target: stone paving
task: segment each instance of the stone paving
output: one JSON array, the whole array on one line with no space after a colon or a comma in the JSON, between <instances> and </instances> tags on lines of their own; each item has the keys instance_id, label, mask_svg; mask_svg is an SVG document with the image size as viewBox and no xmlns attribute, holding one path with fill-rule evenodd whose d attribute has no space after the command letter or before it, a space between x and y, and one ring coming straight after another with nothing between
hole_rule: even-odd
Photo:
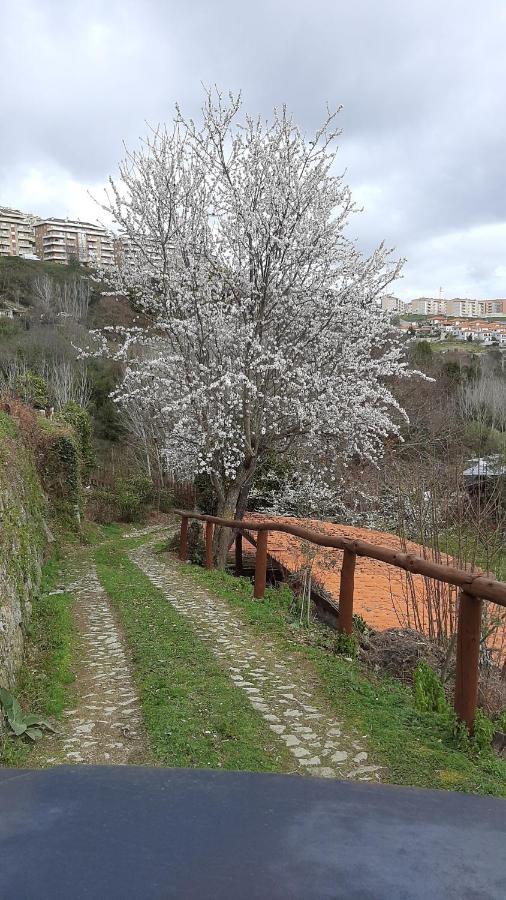
<instances>
[{"instance_id":1,"label":"stone paving","mask_svg":"<svg viewBox=\"0 0 506 900\"><path fill-rule=\"evenodd\" d=\"M313 695L296 658L284 657L281 662L272 643L261 639L232 611L226 602L215 597L182 572L176 560L160 561L148 543L128 553L130 557L159 588L177 611L188 618L195 633L206 642L228 670L233 681L246 695L253 708L259 712L293 756L295 765L301 773L327 777L349 778L363 781L380 780L380 767L372 763L358 734L345 733L342 723L330 716Z\"/></svg>"},{"instance_id":2,"label":"stone paving","mask_svg":"<svg viewBox=\"0 0 506 900\"><path fill-rule=\"evenodd\" d=\"M65 591L72 591L77 597L74 610L78 632L78 655L80 662L74 690L74 707L64 711L64 724L60 732L43 742L45 757L39 759L40 765L69 764L110 764L121 765L142 761L145 739L138 700L131 678L126 651L106 593L101 586L91 561L87 559L86 572L74 584L65 586Z\"/></svg>"}]
</instances>

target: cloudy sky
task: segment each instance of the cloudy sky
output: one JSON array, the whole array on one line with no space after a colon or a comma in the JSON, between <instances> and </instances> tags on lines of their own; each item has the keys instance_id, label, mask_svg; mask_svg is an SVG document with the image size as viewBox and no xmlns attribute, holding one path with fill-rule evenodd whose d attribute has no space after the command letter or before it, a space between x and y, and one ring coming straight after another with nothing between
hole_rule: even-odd
<instances>
[{"instance_id":1,"label":"cloudy sky","mask_svg":"<svg viewBox=\"0 0 506 900\"><path fill-rule=\"evenodd\" d=\"M122 154L122 141L133 148L147 126L171 118L176 100L187 113L197 115L202 95L202 83L242 92L246 109L267 115L274 105L287 104L303 128L311 129L322 119L326 103L342 107L339 164L364 211L354 219L349 231L366 251L383 239L408 261L395 292L401 296L432 295L506 297L506 0L255 0L71 0L2 0L0 36L0 203L41 214L97 219L97 209L88 193L98 196Z\"/></svg>"}]
</instances>

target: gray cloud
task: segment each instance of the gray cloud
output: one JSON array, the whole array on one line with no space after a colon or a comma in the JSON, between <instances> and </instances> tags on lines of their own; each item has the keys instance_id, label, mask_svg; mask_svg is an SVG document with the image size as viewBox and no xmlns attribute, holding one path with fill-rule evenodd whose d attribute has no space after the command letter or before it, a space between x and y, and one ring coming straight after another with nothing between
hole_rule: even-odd
<instances>
[{"instance_id":1,"label":"gray cloud","mask_svg":"<svg viewBox=\"0 0 506 900\"><path fill-rule=\"evenodd\" d=\"M502 0L410 0L356 0L346 3L341 0L258 0L254 4L227 0L143 0L112 0L107 5L97 0L26 0L3 6L0 40L2 79L0 90L0 203L24 206L43 213L92 215L85 188L98 191L122 154L122 140L132 147L146 130L145 123L170 119L176 99L189 114L198 114L202 82L234 90L242 89L246 108L266 114L274 106L285 102L305 129L317 125L326 104L343 105L340 162L365 212L353 221L350 231L367 250L383 238L408 260L401 293L436 292L441 284L447 294L506 296L506 189L503 169L506 156L506 53L506 6Z\"/></svg>"}]
</instances>

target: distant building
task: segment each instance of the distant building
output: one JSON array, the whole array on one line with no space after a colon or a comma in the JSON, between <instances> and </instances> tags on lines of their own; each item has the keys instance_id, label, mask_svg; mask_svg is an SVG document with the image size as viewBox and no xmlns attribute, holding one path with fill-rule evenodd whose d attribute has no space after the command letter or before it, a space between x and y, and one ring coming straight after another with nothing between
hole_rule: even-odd
<instances>
[{"instance_id":1,"label":"distant building","mask_svg":"<svg viewBox=\"0 0 506 900\"><path fill-rule=\"evenodd\" d=\"M448 307L447 311L449 315L460 317L466 317L475 318L481 316L498 316L502 315L506 312L504 300L479 300L455 298L448 302Z\"/></svg>"},{"instance_id":2,"label":"distant building","mask_svg":"<svg viewBox=\"0 0 506 900\"><path fill-rule=\"evenodd\" d=\"M458 318L445 318L441 316L436 316L429 321L433 328L439 332L441 336L447 336L464 341L468 340L490 345L506 346L506 323L498 322L492 322L488 320L471 320L466 317Z\"/></svg>"},{"instance_id":3,"label":"distant building","mask_svg":"<svg viewBox=\"0 0 506 900\"><path fill-rule=\"evenodd\" d=\"M17 256L35 259L35 252L36 246L35 242L34 225L36 218L32 215L23 213L17 210L0 207L0 256Z\"/></svg>"},{"instance_id":4,"label":"distant building","mask_svg":"<svg viewBox=\"0 0 506 900\"><path fill-rule=\"evenodd\" d=\"M426 315L447 314L447 305L448 301L440 298L434 298L422 297L411 300L407 306L406 311L416 314Z\"/></svg>"},{"instance_id":5,"label":"distant building","mask_svg":"<svg viewBox=\"0 0 506 900\"><path fill-rule=\"evenodd\" d=\"M381 298L381 305L382 309L389 312L398 313L405 312L407 307L406 302L397 297L390 295L383 295Z\"/></svg>"},{"instance_id":6,"label":"distant building","mask_svg":"<svg viewBox=\"0 0 506 900\"><path fill-rule=\"evenodd\" d=\"M463 318L474 318L482 316L499 316L506 315L506 301L502 299L481 300L456 298L452 299L432 298L421 297L414 299L407 304L406 311L424 315L444 315Z\"/></svg>"},{"instance_id":7,"label":"distant building","mask_svg":"<svg viewBox=\"0 0 506 900\"><path fill-rule=\"evenodd\" d=\"M35 240L37 253L41 260L67 264L74 260L84 263L93 263L99 266L109 266L114 264L114 249L112 236L102 227L77 220L51 218L38 221L35 225Z\"/></svg>"}]
</instances>

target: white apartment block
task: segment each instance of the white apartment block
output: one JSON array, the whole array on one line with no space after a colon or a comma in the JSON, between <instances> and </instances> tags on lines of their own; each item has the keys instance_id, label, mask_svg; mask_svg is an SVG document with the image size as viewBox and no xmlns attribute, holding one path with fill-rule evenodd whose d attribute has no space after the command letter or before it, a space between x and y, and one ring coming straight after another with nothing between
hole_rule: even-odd
<instances>
[{"instance_id":1,"label":"white apartment block","mask_svg":"<svg viewBox=\"0 0 506 900\"><path fill-rule=\"evenodd\" d=\"M465 317L474 318L484 316L499 316L506 313L506 302L502 300L484 300L462 299L457 298L449 301L448 314L457 317Z\"/></svg>"},{"instance_id":2,"label":"white apartment block","mask_svg":"<svg viewBox=\"0 0 506 900\"><path fill-rule=\"evenodd\" d=\"M35 238L37 253L41 260L67 264L74 259L80 262L95 264L99 266L109 266L114 264L114 253L113 238L105 229L93 224L75 220L50 218L38 221L35 225Z\"/></svg>"},{"instance_id":3,"label":"white apartment block","mask_svg":"<svg viewBox=\"0 0 506 900\"><path fill-rule=\"evenodd\" d=\"M390 295L383 295L381 298L381 308L386 311L396 313L404 312L407 310L407 306L406 302L397 297Z\"/></svg>"},{"instance_id":4,"label":"white apartment block","mask_svg":"<svg viewBox=\"0 0 506 900\"><path fill-rule=\"evenodd\" d=\"M490 316L499 316L506 315L506 301L501 299L487 300L462 299L458 298L451 299L433 298L423 297L412 300L405 308L406 312L428 315L444 315L462 318L476 318Z\"/></svg>"},{"instance_id":5,"label":"white apartment block","mask_svg":"<svg viewBox=\"0 0 506 900\"><path fill-rule=\"evenodd\" d=\"M440 298L431 298L423 297L412 300L406 307L406 311L417 314L428 315L447 314L447 307L448 301Z\"/></svg>"},{"instance_id":6,"label":"white apartment block","mask_svg":"<svg viewBox=\"0 0 506 900\"><path fill-rule=\"evenodd\" d=\"M34 227L35 217L13 209L0 207L0 256L18 256L26 258L35 258L35 240Z\"/></svg>"}]
</instances>

